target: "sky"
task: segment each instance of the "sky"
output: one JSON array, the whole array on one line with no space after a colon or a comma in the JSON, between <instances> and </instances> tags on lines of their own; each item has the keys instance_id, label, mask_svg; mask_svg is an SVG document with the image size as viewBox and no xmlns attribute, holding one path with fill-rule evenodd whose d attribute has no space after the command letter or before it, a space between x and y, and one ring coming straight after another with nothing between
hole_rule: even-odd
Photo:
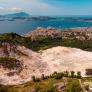
<instances>
[{"instance_id":1,"label":"sky","mask_svg":"<svg viewBox=\"0 0 92 92\"><path fill-rule=\"evenodd\" d=\"M92 15L92 0L0 0L0 14L4 14L18 12L23 11L31 14L32 15L53 15L57 16L58 14L58 16L63 15Z\"/></svg>"}]
</instances>

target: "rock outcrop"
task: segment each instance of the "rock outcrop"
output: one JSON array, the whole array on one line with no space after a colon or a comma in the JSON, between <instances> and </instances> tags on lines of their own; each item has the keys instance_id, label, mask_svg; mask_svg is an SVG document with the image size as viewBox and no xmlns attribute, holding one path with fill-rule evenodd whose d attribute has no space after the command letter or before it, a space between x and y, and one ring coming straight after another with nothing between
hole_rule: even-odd
<instances>
[{"instance_id":1,"label":"rock outcrop","mask_svg":"<svg viewBox=\"0 0 92 92\"><path fill-rule=\"evenodd\" d=\"M8 69L0 65L1 66L0 69L0 83L3 84L8 85L19 84L24 83L31 80L31 76L34 75L38 74L39 77L41 71L42 73L44 68L45 68L46 64L42 62L41 63L41 58L39 54L35 52L32 51L32 50L25 48L27 47L15 45L5 42L6 43L2 43L0 49L0 58L4 57L7 58L11 59L12 58L16 59L16 60L20 61L21 66L17 67L22 69L21 70L20 72L19 69Z\"/></svg>"},{"instance_id":2,"label":"rock outcrop","mask_svg":"<svg viewBox=\"0 0 92 92\"><path fill-rule=\"evenodd\" d=\"M33 40L34 40L44 37L49 37L53 38L57 37L61 37L61 34L63 30L62 31L58 29L48 27L46 30L46 28L38 27L37 29L24 35L24 37L27 37Z\"/></svg>"},{"instance_id":3,"label":"rock outcrop","mask_svg":"<svg viewBox=\"0 0 92 92\"><path fill-rule=\"evenodd\" d=\"M55 38L60 37L75 37L77 40L77 38L81 40L83 37L83 40L92 40L92 27L88 27L80 28L82 27L78 28L72 28L58 29L53 28L49 27L47 28L39 27L33 31L28 33L23 36L26 37L27 37L33 40L34 40L44 37L50 37L54 38L57 37Z\"/></svg>"}]
</instances>

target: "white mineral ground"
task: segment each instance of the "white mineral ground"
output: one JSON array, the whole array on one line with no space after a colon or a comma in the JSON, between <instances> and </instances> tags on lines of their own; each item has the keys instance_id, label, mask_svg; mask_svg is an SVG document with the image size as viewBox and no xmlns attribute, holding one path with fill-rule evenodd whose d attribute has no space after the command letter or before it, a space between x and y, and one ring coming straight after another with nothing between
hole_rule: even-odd
<instances>
[{"instance_id":1,"label":"white mineral ground","mask_svg":"<svg viewBox=\"0 0 92 92\"><path fill-rule=\"evenodd\" d=\"M60 46L51 48L46 50L40 51L38 53L28 49L27 48L18 46L17 49L28 56L24 56L20 55L21 56L16 55L15 58L23 62L23 69L21 73L17 75L16 73L15 75L10 77L6 75L8 74L6 73L12 72L9 70L5 70L2 68L0 68L0 83L4 84L5 85L10 85L26 83L26 82L31 80L31 76L35 75L36 77L40 77L41 75L42 74L49 75L53 73L55 71L60 72L68 70L66 71L72 71L72 70L76 72L81 70L82 76L85 76L85 69L90 68L92 68L92 52L84 51L79 49L66 47L62 47Z\"/></svg>"}]
</instances>

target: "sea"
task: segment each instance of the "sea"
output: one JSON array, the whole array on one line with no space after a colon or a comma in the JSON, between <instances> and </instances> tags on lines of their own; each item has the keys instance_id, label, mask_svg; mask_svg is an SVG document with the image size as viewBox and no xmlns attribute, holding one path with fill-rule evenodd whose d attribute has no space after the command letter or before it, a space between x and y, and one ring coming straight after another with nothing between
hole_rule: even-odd
<instances>
[{"instance_id":1,"label":"sea","mask_svg":"<svg viewBox=\"0 0 92 92\"><path fill-rule=\"evenodd\" d=\"M60 28L58 29L64 28L68 28L83 27L92 27L92 22L83 21L75 20L56 20L52 19L54 20L46 20L42 21L38 20L29 20L31 21L25 20L21 20L7 21L9 20L0 21L0 34L3 33L12 32L23 35L23 34L27 34L25 33L30 32L34 30L38 27L45 27L45 28L49 27Z\"/></svg>"}]
</instances>

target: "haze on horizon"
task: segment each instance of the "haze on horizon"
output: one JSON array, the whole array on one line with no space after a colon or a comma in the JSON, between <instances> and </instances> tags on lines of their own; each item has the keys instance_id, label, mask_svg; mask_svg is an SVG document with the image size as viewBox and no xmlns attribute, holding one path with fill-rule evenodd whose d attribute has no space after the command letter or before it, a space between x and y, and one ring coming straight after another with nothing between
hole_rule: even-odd
<instances>
[{"instance_id":1,"label":"haze on horizon","mask_svg":"<svg viewBox=\"0 0 92 92\"><path fill-rule=\"evenodd\" d=\"M31 14L32 15L92 15L92 0L0 0L0 14L4 14L16 12L24 11Z\"/></svg>"}]
</instances>

